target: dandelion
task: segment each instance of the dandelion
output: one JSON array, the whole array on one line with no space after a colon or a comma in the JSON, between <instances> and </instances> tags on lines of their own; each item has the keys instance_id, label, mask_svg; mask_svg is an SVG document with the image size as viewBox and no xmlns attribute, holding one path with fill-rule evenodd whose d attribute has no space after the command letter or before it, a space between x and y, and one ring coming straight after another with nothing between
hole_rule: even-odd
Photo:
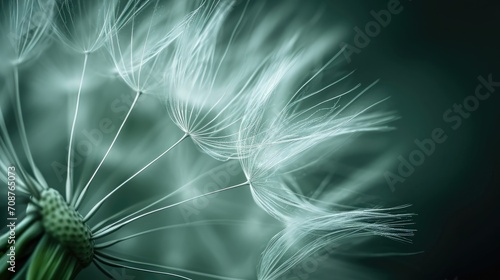
<instances>
[{"instance_id":1,"label":"dandelion","mask_svg":"<svg viewBox=\"0 0 500 280\"><path fill-rule=\"evenodd\" d=\"M205 152L215 158L225 160L236 156L235 145L235 128L238 124L242 115L242 109L238 102L243 94L244 90L240 84L242 73L228 74L225 63L228 50L231 46L231 38L226 48L221 51L217 46L223 24L228 15L233 4L232 0L217 5L211 4L195 15L174 45L172 56L165 70L166 100L167 108L173 122ZM221 80L219 72L224 72L224 76Z\"/></svg>"},{"instance_id":2,"label":"dandelion","mask_svg":"<svg viewBox=\"0 0 500 280\"><path fill-rule=\"evenodd\" d=\"M100 163L83 189L81 195L73 202L77 207L81 202L92 181L107 157L141 95L147 93L156 88L161 84L154 74L162 51L172 43L178 37L190 15L186 15L186 3L179 3L173 7L161 7L159 1L141 3L131 0L124 10L129 12L123 14L116 22L108 23L108 34L111 39L107 41L107 47L115 65L115 69L123 80L135 93L133 101L114 138ZM148 8L152 9L150 17L137 24L135 18L140 16L141 12L145 13ZM126 31L114 32L122 29L122 26ZM122 186L121 185L115 189L117 190Z\"/></svg>"},{"instance_id":3,"label":"dandelion","mask_svg":"<svg viewBox=\"0 0 500 280\"><path fill-rule=\"evenodd\" d=\"M412 215L383 213L392 209L372 209L349 211L342 209L332 210L316 204L294 192L288 185L287 181L294 181L294 174L317 165L347 142L351 135L372 131L382 131L390 129L386 124L396 118L392 112L369 112L384 99L352 112L351 107L364 93L377 83L374 83L363 89L358 85L310 106L303 105L308 100L337 86L350 76L352 72L324 86L314 89L315 80L340 54L335 56L302 84L297 84L296 90L290 92L290 85L296 83L288 77L294 73L302 73L306 65L297 63L299 57L308 55L298 48L288 44L279 49L261 76L269 78L260 80L248 89L252 98L245 101L247 105L240 126L238 149L241 165L254 199L258 205L271 215L285 224L285 229L276 235L263 253L258 274L259 279L278 279L307 257L328 245L335 245L344 242L349 238L357 238L376 235L403 240L413 232L403 227L410 224L406 219ZM341 99L349 99L343 106ZM359 91L352 99L348 97Z\"/></svg>"},{"instance_id":4,"label":"dandelion","mask_svg":"<svg viewBox=\"0 0 500 280\"><path fill-rule=\"evenodd\" d=\"M7 1L2 3L2 9L5 15L1 18L5 21L2 26L3 32L8 32L4 38L12 45L10 51L12 55L10 63L16 66L34 59L38 56L49 46L51 39L49 35L52 30L52 23L55 1L50 0L46 1L29 0L25 1Z\"/></svg>"},{"instance_id":5,"label":"dandelion","mask_svg":"<svg viewBox=\"0 0 500 280\"><path fill-rule=\"evenodd\" d=\"M260 15L264 7L248 2L240 6L234 1L8 1L7 30L17 35L12 40L13 91L7 86L0 88L0 168L12 173L0 177L16 195L16 207L19 218L15 233L15 266L9 264L11 232L6 232L0 238L2 256L0 279L74 279L96 273L101 277L116 278L117 270L177 279L279 279L308 256L327 246L379 236L406 242L413 231L407 228L411 215L399 213L404 207L362 209L341 207L316 195L308 197L301 192L302 184L299 174L326 162L359 133L386 131L396 115L375 110L386 99L364 104L361 98L375 85L346 87L355 72L328 75L341 53L322 64L335 40L312 30L315 20L284 20L296 11L292 8L282 10L282 17ZM68 57L82 58L78 86L67 94L76 98L69 111L75 113L61 121L58 104L43 108L55 116L36 117L37 126L25 126L20 97L28 100L45 91L68 91L68 87L56 83L41 88L33 77L47 71L45 61L61 61ZM111 66L120 79L107 76L102 84L85 84L91 64L97 69ZM44 160L47 156L64 158L66 177L57 182L49 173ZM174 211L198 202L199 219L188 222ZM253 256L237 247L248 243L253 250L267 244L257 266L258 252ZM60 130L63 121L69 122L69 136L51 133ZM334 193L319 186L315 192L335 197ZM192 243L205 246L202 252L187 249ZM35 11L43 11L44 17L32 24ZM89 60L90 56L107 57L109 61ZM13 92L13 107L8 102L8 92ZM221 238L220 227L229 233ZM32 62L32 69L19 68ZM9 123L10 118L16 118L16 126ZM244 217L254 210L251 220ZM241 195L249 190L248 200ZM68 142L67 151L60 148ZM245 255L237 259L236 252Z\"/></svg>"},{"instance_id":6,"label":"dandelion","mask_svg":"<svg viewBox=\"0 0 500 280\"><path fill-rule=\"evenodd\" d=\"M269 193L265 193L275 178L279 178L283 174L297 172L319 162L341 146L334 145L347 144L337 139L343 136L368 131L382 131L390 128L384 124L396 118L390 113L384 112L367 114L367 110L379 102L369 106L357 112L341 116L340 115L355 99L350 100L343 108L339 106L339 99L360 86L326 100L304 110L297 108L301 102L319 92L309 93L297 98L297 91L278 114L264 119L267 108L277 108L269 105L269 99L264 97L254 103L250 102L245 116L242 121L241 142L239 147L242 167L249 182L255 199L260 204L274 216L280 216L284 213L274 213L274 209L268 206ZM316 156L311 156L316 148L321 148L323 154ZM324 105L331 101L334 106L321 108L320 105ZM276 92L268 91L269 97ZM366 89L355 97L358 98ZM329 143L328 149L323 148Z\"/></svg>"},{"instance_id":7,"label":"dandelion","mask_svg":"<svg viewBox=\"0 0 500 280\"><path fill-rule=\"evenodd\" d=\"M75 111L71 128L67 161L66 199L68 202L71 195L72 173L71 162L73 150L73 138L79 111L83 83L86 72L89 55L97 51L127 23L130 19L134 18L139 11L146 6L147 2L140 4L134 1L127 1L124 7L119 7L119 1L73 1L65 0L58 3L57 10L57 16L55 17L54 32L62 43L75 51L84 55L83 67L80 78L76 100Z\"/></svg>"}]
</instances>

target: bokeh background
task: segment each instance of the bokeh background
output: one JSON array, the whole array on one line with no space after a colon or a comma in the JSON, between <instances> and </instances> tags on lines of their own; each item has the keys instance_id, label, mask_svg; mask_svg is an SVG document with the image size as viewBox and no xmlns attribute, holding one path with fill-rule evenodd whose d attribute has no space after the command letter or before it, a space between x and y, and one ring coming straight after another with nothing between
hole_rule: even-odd
<instances>
[{"instance_id":1,"label":"bokeh background","mask_svg":"<svg viewBox=\"0 0 500 280\"><path fill-rule=\"evenodd\" d=\"M375 96L392 96L383 106L397 111L401 118L394 123L396 130L380 135L360 137L347 150L308 178L319 184L329 172L334 174L333 182L360 181L357 188L335 193L344 204L367 206L371 204L393 206L411 204L409 211L417 214L414 220L417 231L410 244L377 239L358 245L359 253L339 254L333 248L307 260L288 275L288 279L484 279L495 278L499 259L498 222L499 172L499 88L465 119L455 131L442 115L474 93L480 76L500 81L499 24L495 21L500 5L487 1L458 1L446 3L431 1L399 1L400 13L392 14L390 22L371 38L369 44L337 66L343 71L356 70L354 80L367 84L380 78L379 85L372 91ZM267 242L282 227L253 203L247 189L239 189L187 205L123 229L121 235L160 224L188 224L183 227L168 230L120 244L115 252L173 266L248 279L255 279L255 267ZM53 164L65 162L67 138L72 111L66 108L75 101L67 96L78 82L82 58L70 53L55 44L37 63L23 70L23 103L28 133L37 163L51 185L61 188L62 184ZM100 197L177 140L182 134L170 121L163 105L156 98L147 96L138 105L109 158L93 184L92 197ZM142 200L146 206L151 199L188 182L202 171L221 166L202 180L196 181L172 202L195 195L199 191L241 180L241 174L232 175L229 183L223 178L234 169L229 163L221 164L201 154L190 142L186 141L130 184L103 208L96 220ZM265 4L276 13L281 5L297 5L297 16L307 13L319 16L318 27L338 37L338 46L332 46L332 53L339 51L343 42L355 47L356 28L364 29L374 19L371 13L388 9L389 0L363 1L316 0L305 3L294 1L274 1ZM104 77L110 74L101 64L107 58L96 56L89 61L89 73L85 82L87 92L82 101L77 141L89 140L84 132L90 133L104 117L118 125L134 95L117 79L111 81ZM447 136L412 174L391 188L384 177L385 172L397 173L400 156L407 158L417 147L414 141L430 138L435 128L442 128ZM103 133L101 138L78 168L75 178L88 178L106 149L114 133ZM169 279L164 277L111 269L117 279ZM103 277L95 268L81 273L79 280ZM3 107L13 130L12 135L16 137L12 113ZM218 220L219 224L207 225L199 221ZM88 209L92 203L91 197L83 207ZM242 9L242 2L235 9L235 15ZM1 105L7 107L5 94ZM60 57L58 61L51 61L55 55ZM260 4L254 0L250 5Z\"/></svg>"}]
</instances>

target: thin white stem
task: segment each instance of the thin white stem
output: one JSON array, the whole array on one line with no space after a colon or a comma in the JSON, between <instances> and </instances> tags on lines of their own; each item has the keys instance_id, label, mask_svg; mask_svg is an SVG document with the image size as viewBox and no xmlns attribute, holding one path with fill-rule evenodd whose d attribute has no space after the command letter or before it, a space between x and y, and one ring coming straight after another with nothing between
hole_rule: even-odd
<instances>
[{"instance_id":1,"label":"thin white stem","mask_svg":"<svg viewBox=\"0 0 500 280\"><path fill-rule=\"evenodd\" d=\"M112 260L115 261L126 262L135 265L141 265L143 266L157 268L163 270L149 270L149 272L157 274L165 274L179 277L185 279L191 279L180 275L169 273L164 270L169 270L187 273L199 276L203 276L204 279L208 278L224 280L242 280L238 278L233 278L227 277L211 274L200 272L192 270L178 268L169 266L154 264L155 263L137 261L121 257L118 257L98 251L96 254L98 256L106 259L110 261Z\"/></svg>"},{"instance_id":2,"label":"thin white stem","mask_svg":"<svg viewBox=\"0 0 500 280\"><path fill-rule=\"evenodd\" d=\"M89 220L101 206L106 200L108 198L117 191L123 186L142 172L166 154L185 139L189 136L188 134L184 134L181 138L166 150L135 173L110 192L97 203L87 214L84 219L85 222Z\"/></svg>"},{"instance_id":3,"label":"thin white stem","mask_svg":"<svg viewBox=\"0 0 500 280\"><path fill-rule=\"evenodd\" d=\"M171 208L196 199L203 197L221 192L232 189L247 185L249 185L249 181L245 181L245 182L228 187L210 192L187 199L181 201L176 203L159 208L142 214L121 222L112 223L108 226L97 232L93 235L93 240L107 235L132 222L136 220L155 213L164 210Z\"/></svg>"},{"instance_id":4,"label":"thin white stem","mask_svg":"<svg viewBox=\"0 0 500 280\"><path fill-rule=\"evenodd\" d=\"M193 279L184 276L172 273L158 271L147 269L140 268L127 265L121 264L114 262L112 262L106 259L102 256L102 253L98 254L96 254L95 259L95 260L99 261L104 264L111 266L124 268L138 271L145 272L162 275L166 275L183 279L187 280L191 280Z\"/></svg>"},{"instance_id":5,"label":"thin white stem","mask_svg":"<svg viewBox=\"0 0 500 280\"><path fill-rule=\"evenodd\" d=\"M14 75L15 93L16 115L15 113L17 124L19 128L20 139L29 164L32 170L35 177L43 188L48 188L47 184L41 173L35 165L30 148L29 147L28 141L25 128L24 123L21 105L19 83L19 70L17 65L14 66ZM36 185L38 192L42 191Z\"/></svg>"},{"instance_id":6,"label":"thin white stem","mask_svg":"<svg viewBox=\"0 0 500 280\"><path fill-rule=\"evenodd\" d=\"M78 209L79 206L82 201L89 186L102 165L116 141L124 125L128 119L131 112L135 106L139 97L141 93L136 91L136 95L128 111L117 132L109 147L98 166L85 186L79 195L77 201L73 200L71 204L72 204L74 208Z\"/></svg>"},{"instance_id":7,"label":"thin white stem","mask_svg":"<svg viewBox=\"0 0 500 280\"><path fill-rule=\"evenodd\" d=\"M76 121L78 116L80 99L82 88L88 60L88 53L85 53L83 67L79 86L77 96L74 115L71 128L69 144L67 162L67 168L66 191L66 201L69 203L71 199L71 192L72 178L73 170L71 164L72 160L71 159L73 148L74 128L75 130Z\"/></svg>"},{"instance_id":8,"label":"thin white stem","mask_svg":"<svg viewBox=\"0 0 500 280\"><path fill-rule=\"evenodd\" d=\"M152 203L146 204L148 205L123 217L115 222L118 223L129 218L138 214L162 202L176 194L183 189L191 185L198 180L202 178L208 174L224 167L226 167L227 163L211 169L199 175L187 183ZM102 220L90 229L92 232L96 232L100 230L107 224L112 220L127 212L131 207L128 208L116 213L116 214Z\"/></svg>"},{"instance_id":9,"label":"thin white stem","mask_svg":"<svg viewBox=\"0 0 500 280\"><path fill-rule=\"evenodd\" d=\"M145 235L161 231L185 227L209 226L218 225L226 226L241 225L246 225L249 223L244 221L224 220L204 220L202 221L198 221L191 223L175 224L167 226L159 227L143 231L130 235L111 240L101 243L94 245L94 250L101 250L109 247L121 242L125 241ZM267 224L254 224L257 226L274 226Z\"/></svg>"}]
</instances>

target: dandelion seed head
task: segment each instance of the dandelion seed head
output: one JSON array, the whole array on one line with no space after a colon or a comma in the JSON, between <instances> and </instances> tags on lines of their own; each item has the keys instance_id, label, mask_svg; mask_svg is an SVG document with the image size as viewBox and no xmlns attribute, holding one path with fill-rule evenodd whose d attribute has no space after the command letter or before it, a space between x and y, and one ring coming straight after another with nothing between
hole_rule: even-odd
<instances>
[{"instance_id":1,"label":"dandelion seed head","mask_svg":"<svg viewBox=\"0 0 500 280\"><path fill-rule=\"evenodd\" d=\"M306 66L302 59L321 56L330 46L332 36L318 37L315 44L305 55L304 48L308 39L304 30L297 30L296 22L291 22L289 26L281 29L288 12L278 13L279 20L272 17L265 17L257 24L252 17L246 19L245 7L241 18L236 18L236 26L224 27L223 23L231 16L233 2L228 1L204 6L191 20L185 30L173 44L174 48L169 66L165 72L166 96L167 107L172 120L184 131L189 134L203 151L218 159L236 158L245 156L243 151L236 148L243 142L238 137L242 119L252 113L247 107L257 106L260 102L261 107L270 108L272 104L267 103L267 99L276 91L278 86L282 89L290 87L290 83ZM265 48L270 44L264 43L271 33L283 31L272 49ZM242 33L248 28L252 28L252 32Z\"/></svg>"},{"instance_id":2,"label":"dandelion seed head","mask_svg":"<svg viewBox=\"0 0 500 280\"><path fill-rule=\"evenodd\" d=\"M115 21L118 0L102 1L97 1L91 0L87 1L81 0L62 0L57 3L57 10L54 22L54 33L65 45L78 52L84 54L91 53L102 47L108 38L112 36L116 28Z\"/></svg>"},{"instance_id":3,"label":"dandelion seed head","mask_svg":"<svg viewBox=\"0 0 500 280\"><path fill-rule=\"evenodd\" d=\"M163 53L184 30L186 25L197 10L189 8L184 1L176 1L168 6L161 5L161 1L147 1L143 6L135 6L131 7L134 17L124 23L120 30L111 36L106 45L109 52L114 62L116 69L121 77L130 88L137 92L153 92L161 86L163 81L159 73L160 69L164 67L162 57Z\"/></svg>"},{"instance_id":4,"label":"dandelion seed head","mask_svg":"<svg viewBox=\"0 0 500 280\"><path fill-rule=\"evenodd\" d=\"M35 0L28 0L24 1L2 1L2 9L4 13L2 27L2 32L8 32L4 35L10 44L12 54L10 61L14 66L25 62L38 56L48 47L51 42L52 23L55 4L55 0L47 0L43 1Z\"/></svg>"},{"instance_id":5,"label":"dandelion seed head","mask_svg":"<svg viewBox=\"0 0 500 280\"><path fill-rule=\"evenodd\" d=\"M321 195L306 196L300 188L314 188L309 172L315 172L319 163L329 163L335 151L342 149L354 134L387 130L395 114L378 109L379 100L368 104L359 99L375 84L364 86L349 83L354 73L344 73L337 64L340 53L331 53L339 38L337 33L315 27L321 16L301 17L296 5L278 5L269 11L275 4L231 1L92 1L48 0L51 16L29 27L15 16L36 10L40 2L28 0L21 5L9 4L9 25L23 36L12 39L15 55L1 53L3 57L18 57L17 63L36 60L36 68L15 72L14 106L0 105L0 169L7 169L12 162L18 169L18 189L28 207L19 236L28 246L20 251L30 254L19 277L30 279L73 279L83 270L91 276L97 269L100 276L116 277L111 267L135 272L136 277L149 279L152 275L182 279L232 279L239 278L278 279L307 257L324 247L377 236L405 242L412 232L406 229L410 215L397 213L403 208L345 209L331 203L341 197L334 191L321 191ZM30 115L29 124L36 129L24 129L21 107L43 100L36 104L48 113ZM38 57L51 40L50 33L55 32L55 48L46 51L47 56ZM61 130L66 119L72 124L69 136ZM0 98L6 101L9 90L5 87ZM50 92L31 99L33 92ZM261 247L274 235L261 256ZM18 128L8 123L13 114ZM353 181L346 180L346 188L354 185ZM260 255L261 261L256 273L255 266ZM0 180L8 182L2 172ZM11 138L12 131L20 136Z\"/></svg>"}]
</instances>

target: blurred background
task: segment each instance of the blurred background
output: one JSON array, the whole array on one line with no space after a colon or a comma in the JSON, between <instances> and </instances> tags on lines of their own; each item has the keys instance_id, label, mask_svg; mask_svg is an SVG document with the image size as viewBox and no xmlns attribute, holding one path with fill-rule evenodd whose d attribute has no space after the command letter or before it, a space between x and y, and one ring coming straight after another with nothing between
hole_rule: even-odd
<instances>
[{"instance_id":1,"label":"blurred background","mask_svg":"<svg viewBox=\"0 0 500 280\"><path fill-rule=\"evenodd\" d=\"M435 151L402 182L395 183L393 192L380 177L379 196L405 204L412 204L412 210L419 215L415 218L417 231L412 245L401 245L402 250L424 251L413 256L365 260L367 266L383 268L387 273L383 279L488 279L495 278L500 260L497 253L500 245L497 238L498 224L499 171L499 88L465 117L446 121L442 115L455 116L459 113L449 113L455 104L463 104L467 97L475 94L479 75L485 78L491 75L494 81L500 81L499 52L500 42L497 38L500 26L494 16L500 9L500 4L489 1L353 1L348 2L328 1L324 4L334 21L344 25L351 32L346 38L346 43L355 46L356 26L364 31L369 22L375 20L371 12L387 10L390 3L399 2L400 12L392 15L390 22L375 36L370 38L369 44L351 56L352 62L348 65L358 69L357 73L368 79L380 78L381 82L402 118L396 124L397 130L392 134L396 158L399 154L406 159L417 147L414 141L430 138L434 129L441 128L448 137L445 142L436 145ZM396 159L389 171L397 175L400 161Z\"/></svg>"},{"instance_id":2,"label":"blurred background","mask_svg":"<svg viewBox=\"0 0 500 280\"><path fill-rule=\"evenodd\" d=\"M500 166L499 101L500 87L491 82L500 82L499 27L497 20L500 4L489 1L457 1L450 3L431 1L354 0L348 1L316 0L305 3L297 1L274 1L264 6L274 13L285 5L294 5L298 17L308 13L318 17L317 26L337 37L338 46L332 47L332 55L345 46L351 55L343 55L333 71L356 71L352 81L367 84L380 79L372 94L391 97L383 106L397 112L401 118L394 123L395 131L358 138L346 151L307 178L319 186L327 174L332 174L339 190L333 200L356 206L382 205L387 206L412 205L407 210L418 215L414 218L416 231L411 244L378 239L357 244L360 253L327 248L300 264L286 276L285 280L329 279L491 279L500 263L498 234ZM186 205L124 228L120 235L129 234L161 224L184 225L122 243L113 248L117 253L186 269L255 280L255 268L267 243L282 227L254 204L247 189L238 189ZM62 189L61 164L65 162L69 121L73 112L68 109L75 99L68 98L77 85L83 59L55 44L36 64L22 70L23 106L28 135L37 163L50 185ZM242 176L230 162L222 164L200 153L191 142L185 141L170 154L131 182L99 212L94 222L128 206L142 207L181 185L189 184L185 191L172 199L172 203L214 188L241 182ZM115 147L93 184L90 198L82 206L87 210L99 198L176 141L182 134L170 121L164 107L155 97L146 96L138 105ZM80 185L90 176L106 149L114 134L101 131L99 138L93 133L103 119L109 119L112 125L118 126L134 95L119 79L108 80L111 70L101 65L111 65L108 57L96 55L90 59L82 102L77 140L85 151L74 175ZM111 267L115 279L169 279L164 276L156 276ZM426 154L416 143L435 138L438 130L442 141ZM103 276L96 268L83 271L78 279L89 279ZM3 109L15 135L13 116L2 96ZM474 97L480 84L482 93L491 95L480 100ZM409 163L413 166L407 175L398 170ZM244 6L242 0L235 9L235 21ZM192 181L200 172L208 172L203 179ZM341 189L351 185L358 186L354 189ZM261 1L254 1L249 5L258 5ZM491 87L486 86L484 80L490 81Z\"/></svg>"}]
</instances>

